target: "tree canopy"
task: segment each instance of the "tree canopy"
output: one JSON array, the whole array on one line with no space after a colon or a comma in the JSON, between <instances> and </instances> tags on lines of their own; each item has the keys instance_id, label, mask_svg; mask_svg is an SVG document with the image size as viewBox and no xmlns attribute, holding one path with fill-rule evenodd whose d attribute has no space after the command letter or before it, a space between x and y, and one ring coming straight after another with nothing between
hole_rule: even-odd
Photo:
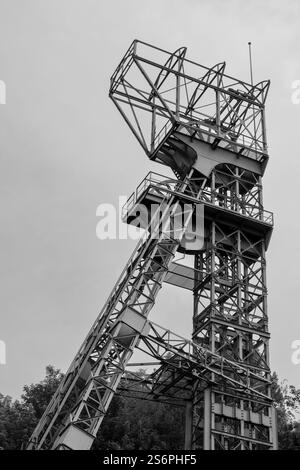
<instances>
[{"instance_id":1,"label":"tree canopy","mask_svg":"<svg viewBox=\"0 0 300 470\"><path fill-rule=\"evenodd\" d=\"M184 441L184 408L174 407L166 404L143 400L131 397L124 397L121 391L113 400L101 427L101 431L94 443L93 448L107 450L134 450L138 449L151 450L174 450L183 449ZM23 449L57 387L63 375L61 371L52 366L47 366L45 378L37 384L25 385L21 400L13 400L8 396L0 395L0 449ZM277 411L280 449L300 449L300 441L296 431L297 423L295 416L300 410L300 390L286 383L286 381L280 382L276 373L272 373L272 394Z\"/></svg>"}]
</instances>

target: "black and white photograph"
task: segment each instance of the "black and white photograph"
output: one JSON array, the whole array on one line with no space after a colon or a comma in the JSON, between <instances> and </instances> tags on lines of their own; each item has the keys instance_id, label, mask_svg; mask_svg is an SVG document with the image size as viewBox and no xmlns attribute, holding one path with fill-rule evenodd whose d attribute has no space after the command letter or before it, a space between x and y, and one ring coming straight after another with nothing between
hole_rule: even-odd
<instances>
[{"instance_id":1,"label":"black and white photograph","mask_svg":"<svg viewBox=\"0 0 300 470\"><path fill-rule=\"evenodd\" d=\"M124 469L147 465L170 465L201 466L203 455L224 455L213 451L242 451L242 462L251 451L276 451L300 451L300 253L299 249L300 177L300 0L114 0L0 0L0 385L0 450L13 452L26 461L38 455L71 464L73 453L37 453L33 451L85 451L98 467L121 465Z\"/></svg>"}]
</instances>

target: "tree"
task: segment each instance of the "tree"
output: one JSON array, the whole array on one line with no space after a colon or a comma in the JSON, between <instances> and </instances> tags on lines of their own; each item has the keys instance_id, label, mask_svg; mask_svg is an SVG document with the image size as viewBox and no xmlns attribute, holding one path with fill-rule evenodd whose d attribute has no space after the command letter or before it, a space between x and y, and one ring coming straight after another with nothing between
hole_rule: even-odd
<instances>
[{"instance_id":1,"label":"tree","mask_svg":"<svg viewBox=\"0 0 300 470\"><path fill-rule=\"evenodd\" d=\"M21 449L28 441L33 431L44 411L47 405L55 391L62 377L61 372L52 366L47 366L45 379L37 384L32 384L28 386L24 386L24 392L21 397L21 401L17 400L13 402L11 397L0 395L0 448L5 449Z\"/></svg>"},{"instance_id":2,"label":"tree","mask_svg":"<svg viewBox=\"0 0 300 470\"><path fill-rule=\"evenodd\" d=\"M154 401L147 401L133 397L125 396L122 392L122 382L120 395L114 397L101 426L99 434L93 446L94 449L109 450L114 450L118 449L127 450L171 450L182 449L184 445L184 410L180 407L175 407ZM141 369L134 374L135 378L139 379L147 378L147 374L145 370ZM131 389L138 392L141 388L141 384L137 380L137 385Z\"/></svg>"},{"instance_id":3,"label":"tree","mask_svg":"<svg viewBox=\"0 0 300 470\"><path fill-rule=\"evenodd\" d=\"M134 450L138 449L153 450L177 450L183 448L184 436L184 409L153 401L147 401L136 398L125 396L121 389L119 394L114 397L100 429L100 433L94 443L93 448L107 450ZM21 449L27 442L63 376L61 372L52 366L47 366L45 379L36 384L26 385L20 401L14 401L8 396L0 395L0 449ZM295 431L297 423L295 416L300 407L300 391L285 382L280 382L275 372L272 376L272 393L277 411L280 449L300 449L300 442ZM142 370L135 375L142 378L147 376L146 372ZM137 381L137 391L140 386Z\"/></svg>"},{"instance_id":4,"label":"tree","mask_svg":"<svg viewBox=\"0 0 300 470\"><path fill-rule=\"evenodd\" d=\"M63 376L63 375L59 369L55 369L51 364L46 367L46 374L45 378L39 384L24 385L24 392L21 397L23 405L33 409L35 417L38 419L41 417L47 406L51 398L55 392Z\"/></svg>"},{"instance_id":5,"label":"tree","mask_svg":"<svg viewBox=\"0 0 300 470\"><path fill-rule=\"evenodd\" d=\"M293 385L288 385L286 381L279 382L278 375L274 372L271 377L272 381L272 395L277 412L278 437L279 445L279 449L296 449L300 450L300 445L299 438L295 432L298 427L298 423L294 415L300 411L300 389L296 389Z\"/></svg>"},{"instance_id":6,"label":"tree","mask_svg":"<svg viewBox=\"0 0 300 470\"><path fill-rule=\"evenodd\" d=\"M99 435L94 445L94 449L111 450L115 449L130 450L174 450L183 448L184 440L184 416L183 409L179 407L171 407L170 405L149 401L133 398L126 398L119 396L113 399L112 404L101 426Z\"/></svg>"}]
</instances>

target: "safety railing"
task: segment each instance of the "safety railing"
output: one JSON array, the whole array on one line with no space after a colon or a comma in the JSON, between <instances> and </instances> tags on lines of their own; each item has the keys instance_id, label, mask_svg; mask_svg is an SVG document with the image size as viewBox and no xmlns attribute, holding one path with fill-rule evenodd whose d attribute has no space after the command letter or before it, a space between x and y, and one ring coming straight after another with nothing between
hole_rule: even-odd
<instances>
[{"instance_id":1,"label":"safety railing","mask_svg":"<svg viewBox=\"0 0 300 470\"><path fill-rule=\"evenodd\" d=\"M254 219L269 225L273 226L273 213L265 210L257 205L246 202L235 196L222 195L216 191L212 191L209 189L204 189L201 193L200 199L196 199L192 190L192 185L196 182L191 179L185 190L184 196L192 202L203 202L207 204L219 207L221 209L235 213L248 218ZM181 183L178 179L169 178L163 175L153 172L149 172L128 199L122 209L122 219L124 220L126 216L141 199L143 193L149 192L153 195L164 197L168 194L176 194Z\"/></svg>"},{"instance_id":2,"label":"safety railing","mask_svg":"<svg viewBox=\"0 0 300 470\"><path fill-rule=\"evenodd\" d=\"M135 191L129 197L122 209L122 219L126 218L126 215L135 205L141 197L142 194L151 189L153 189L153 194L157 194L159 196L165 196L166 192L171 194L175 192L180 182L176 179L169 178L160 174L153 172L149 172L146 176L137 187Z\"/></svg>"},{"instance_id":3,"label":"safety railing","mask_svg":"<svg viewBox=\"0 0 300 470\"><path fill-rule=\"evenodd\" d=\"M173 125L172 121L167 121L165 125L162 128L156 135L152 143L152 150L156 150L159 146L161 142L165 139L170 132L173 127L174 123Z\"/></svg>"},{"instance_id":4,"label":"safety railing","mask_svg":"<svg viewBox=\"0 0 300 470\"><path fill-rule=\"evenodd\" d=\"M269 211L263 209L257 205L246 202L234 195L223 195L217 192L218 191L203 190L201 194L201 199L204 201L224 209L235 212L247 217L258 220L268 224L273 225L273 213Z\"/></svg>"}]
</instances>

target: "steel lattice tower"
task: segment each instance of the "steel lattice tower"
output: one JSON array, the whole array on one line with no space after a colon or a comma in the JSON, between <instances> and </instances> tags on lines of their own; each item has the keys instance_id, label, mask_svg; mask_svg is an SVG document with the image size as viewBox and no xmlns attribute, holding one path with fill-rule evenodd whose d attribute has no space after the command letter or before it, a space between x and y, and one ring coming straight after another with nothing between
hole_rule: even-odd
<instances>
[{"instance_id":1,"label":"steel lattice tower","mask_svg":"<svg viewBox=\"0 0 300 470\"><path fill-rule=\"evenodd\" d=\"M32 436L28 449L90 449L114 394L120 389L128 395L165 402L186 407L185 449L277 449L276 417L271 397L269 358L269 343L265 254L273 228L273 214L263 209L262 180L268 159L265 125L265 103L269 87L269 80L252 85L225 74L225 62L208 68L186 59L186 48L181 48L172 54L135 39L111 78L110 96L149 158L170 168L175 176L169 177L150 172L129 199L123 209L123 221L145 227L145 232L70 367ZM164 282L189 290L194 300L192 339L186 339L147 319ZM143 378L127 369L133 354L137 350L155 359L159 366L151 375ZM176 260L177 251L194 260L192 266Z\"/></svg>"}]
</instances>

